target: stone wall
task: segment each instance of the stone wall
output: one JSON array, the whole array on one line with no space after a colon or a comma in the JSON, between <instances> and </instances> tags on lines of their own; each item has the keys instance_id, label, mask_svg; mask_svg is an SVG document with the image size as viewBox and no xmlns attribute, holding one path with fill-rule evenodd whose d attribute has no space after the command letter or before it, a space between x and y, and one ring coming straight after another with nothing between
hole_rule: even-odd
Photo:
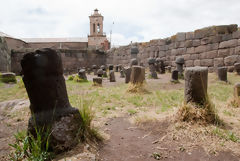
<instances>
[{"instance_id":1,"label":"stone wall","mask_svg":"<svg viewBox=\"0 0 240 161\"><path fill-rule=\"evenodd\" d=\"M90 67L94 64L99 66L105 64L106 64L106 56L104 53L93 50L81 50L59 49L57 50L61 55L63 66L64 72L66 73L70 73L74 72L76 73L78 68L83 67ZM12 50L11 55L11 62L12 60L11 67L11 71L17 74L20 74L21 70L21 66L20 63L22 58L25 53L34 51L34 49L23 49L19 50Z\"/></svg>"},{"instance_id":2,"label":"stone wall","mask_svg":"<svg viewBox=\"0 0 240 161\"><path fill-rule=\"evenodd\" d=\"M213 67L226 66L231 69L234 63L240 62L240 31L237 25L224 25L222 26L214 26L208 27L201 29L196 30L193 32L182 33L178 33L168 38L162 39L151 40L150 42L141 43L137 43L139 50L138 59L142 62L147 66L147 58L152 57L159 57L163 59L166 65L175 67L175 59L179 56L183 56L185 60L185 67L198 66L202 66L209 67L210 72L215 68ZM107 63L119 64L128 65L131 59L130 52L131 45L129 45L116 48L114 48L107 52Z\"/></svg>"},{"instance_id":3,"label":"stone wall","mask_svg":"<svg viewBox=\"0 0 240 161\"><path fill-rule=\"evenodd\" d=\"M41 48L45 48L60 49L58 48L67 49L79 49L86 50L88 46L88 42L42 42L36 43L38 42L29 42L28 45L29 48L33 48L36 49Z\"/></svg>"},{"instance_id":4,"label":"stone wall","mask_svg":"<svg viewBox=\"0 0 240 161\"><path fill-rule=\"evenodd\" d=\"M11 70L10 66L11 62L10 55L10 51L8 49L7 43L5 39L6 38L0 37L0 72L6 72Z\"/></svg>"}]
</instances>

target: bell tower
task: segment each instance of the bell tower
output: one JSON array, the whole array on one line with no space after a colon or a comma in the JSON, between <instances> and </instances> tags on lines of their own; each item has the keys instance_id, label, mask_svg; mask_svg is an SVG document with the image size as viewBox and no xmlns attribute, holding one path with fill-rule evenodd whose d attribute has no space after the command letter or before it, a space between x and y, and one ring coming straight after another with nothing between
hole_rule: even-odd
<instances>
[{"instance_id":1,"label":"bell tower","mask_svg":"<svg viewBox=\"0 0 240 161\"><path fill-rule=\"evenodd\" d=\"M106 35L103 31L103 22L104 18L98 11L98 9L95 9L93 14L90 17L89 15L90 23L90 35L88 35L88 44L89 48L97 49L101 48L105 48L104 45L105 44L107 40Z\"/></svg>"}]
</instances>

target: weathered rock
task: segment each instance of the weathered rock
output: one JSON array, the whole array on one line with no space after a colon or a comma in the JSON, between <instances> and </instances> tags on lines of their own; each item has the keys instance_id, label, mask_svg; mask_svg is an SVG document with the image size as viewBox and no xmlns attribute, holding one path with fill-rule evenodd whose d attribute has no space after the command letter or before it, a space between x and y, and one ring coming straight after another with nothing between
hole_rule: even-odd
<instances>
[{"instance_id":1,"label":"weathered rock","mask_svg":"<svg viewBox=\"0 0 240 161\"><path fill-rule=\"evenodd\" d=\"M182 57L177 57L176 61L175 62L177 66L177 69L180 75L184 75L183 74L184 69L183 71L184 58Z\"/></svg>"},{"instance_id":2,"label":"weathered rock","mask_svg":"<svg viewBox=\"0 0 240 161\"><path fill-rule=\"evenodd\" d=\"M5 83L16 83L17 82L16 78L16 74L11 72L6 72L8 73L1 73L0 76L0 81L4 82Z\"/></svg>"},{"instance_id":3,"label":"weathered rock","mask_svg":"<svg viewBox=\"0 0 240 161\"><path fill-rule=\"evenodd\" d=\"M85 69L80 69L78 73L79 78L86 80L87 80L87 78L86 74Z\"/></svg>"},{"instance_id":4,"label":"weathered rock","mask_svg":"<svg viewBox=\"0 0 240 161\"><path fill-rule=\"evenodd\" d=\"M185 102L193 102L199 104L203 104L206 102L207 96L207 92L208 74L208 68L206 67L189 67L191 68L186 68L185 73Z\"/></svg>"},{"instance_id":5,"label":"weathered rock","mask_svg":"<svg viewBox=\"0 0 240 161\"><path fill-rule=\"evenodd\" d=\"M120 78L124 78L125 77L123 69L121 69L120 72Z\"/></svg>"},{"instance_id":6,"label":"weathered rock","mask_svg":"<svg viewBox=\"0 0 240 161\"><path fill-rule=\"evenodd\" d=\"M108 77L107 72L105 71L103 71L103 77L106 77L104 78Z\"/></svg>"},{"instance_id":7,"label":"weathered rock","mask_svg":"<svg viewBox=\"0 0 240 161\"><path fill-rule=\"evenodd\" d=\"M105 65L101 65L100 68L101 69L104 71L106 71L106 69Z\"/></svg>"},{"instance_id":8,"label":"weathered rock","mask_svg":"<svg viewBox=\"0 0 240 161\"><path fill-rule=\"evenodd\" d=\"M225 66L231 66L238 62L239 60L239 55L232 55L224 58L224 62Z\"/></svg>"},{"instance_id":9,"label":"weathered rock","mask_svg":"<svg viewBox=\"0 0 240 161\"><path fill-rule=\"evenodd\" d=\"M230 73L234 72L234 66L228 66L228 72L232 72Z\"/></svg>"},{"instance_id":10,"label":"weathered rock","mask_svg":"<svg viewBox=\"0 0 240 161\"><path fill-rule=\"evenodd\" d=\"M126 67L124 68L125 78L125 83L129 83L131 74L131 68L130 67Z\"/></svg>"},{"instance_id":11,"label":"weathered rock","mask_svg":"<svg viewBox=\"0 0 240 161\"><path fill-rule=\"evenodd\" d=\"M171 82L178 82L178 70L173 70L172 73L171 78Z\"/></svg>"},{"instance_id":12,"label":"weathered rock","mask_svg":"<svg viewBox=\"0 0 240 161\"><path fill-rule=\"evenodd\" d=\"M224 59L222 58L214 58L214 67L220 67L224 66Z\"/></svg>"},{"instance_id":13,"label":"weathered rock","mask_svg":"<svg viewBox=\"0 0 240 161\"><path fill-rule=\"evenodd\" d=\"M94 75L97 75L97 66L96 65L92 65L92 69L94 73Z\"/></svg>"},{"instance_id":14,"label":"weathered rock","mask_svg":"<svg viewBox=\"0 0 240 161\"><path fill-rule=\"evenodd\" d=\"M138 47L136 46L132 46L131 49L131 58L137 58L137 54L139 53Z\"/></svg>"},{"instance_id":15,"label":"weathered rock","mask_svg":"<svg viewBox=\"0 0 240 161\"><path fill-rule=\"evenodd\" d=\"M145 79L145 68L140 66L133 66L131 69L131 71L130 82L134 84L143 83L143 82Z\"/></svg>"},{"instance_id":16,"label":"weathered rock","mask_svg":"<svg viewBox=\"0 0 240 161\"><path fill-rule=\"evenodd\" d=\"M218 74L218 78L220 81L224 81L227 82L227 67L218 67L217 74Z\"/></svg>"},{"instance_id":17,"label":"weathered rock","mask_svg":"<svg viewBox=\"0 0 240 161\"><path fill-rule=\"evenodd\" d=\"M167 66L166 69L168 73L171 73L171 66Z\"/></svg>"},{"instance_id":18,"label":"weathered rock","mask_svg":"<svg viewBox=\"0 0 240 161\"><path fill-rule=\"evenodd\" d=\"M45 48L31 53L27 53L23 58L21 62L23 78L23 81L27 91L31 105L30 104L30 108L32 115L29 121L28 128L28 132L35 136L36 136L36 132L35 128L42 129L46 133L49 127L51 132L50 136L50 148L57 152L66 150L70 149L77 144L79 139L78 132L81 127L82 119L78 110L70 105L66 89L65 80L63 76L63 69L62 65L61 56L54 50Z\"/></svg>"},{"instance_id":19,"label":"weathered rock","mask_svg":"<svg viewBox=\"0 0 240 161\"><path fill-rule=\"evenodd\" d=\"M156 59L154 58L148 58L148 64L149 64L150 76L149 74L150 78L157 79L158 78L157 75L155 65Z\"/></svg>"},{"instance_id":20,"label":"weathered rock","mask_svg":"<svg viewBox=\"0 0 240 161\"><path fill-rule=\"evenodd\" d=\"M108 69L109 67L109 71L113 70L114 69L114 65L113 64L109 64Z\"/></svg>"},{"instance_id":21,"label":"weathered rock","mask_svg":"<svg viewBox=\"0 0 240 161\"><path fill-rule=\"evenodd\" d=\"M113 70L112 70L109 72L109 76L110 82L116 82L115 75Z\"/></svg>"},{"instance_id":22,"label":"weathered rock","mask_svg":"<svg viewBox=\"0 0 240 161\"><path fill-rule=\"evenodd\" d=\"M98 69L97 72L98 77L103 77L103 73L104 74L102 69Z\"/></svg>"},{"instance_id":23,"label":"weathered rock","mask_svg":"<svg viewBox=\"0 0 240 161\"><path fill-rule=\"evenodd\" d=\"M220 49L225 48L236 47L238 43L238 40L236 39L231 39L233 40L224 41L219 44L219 47Z\"/></svg>"},{"instance_id":24,"label":"weathered rock","mask_svg":"<svg viewBox=\"0 0 240 161\"><path fill-rule=\"evenodd\" d=\"M100 77L96 77L94 78L93 79L93 85L96 86L102 86L102 78Z\"/></svg>"},{"instance_id":25,"label":"weathered rock","mask_svg":"<svg viewBox=\"0 0 240 161\"><path fill-rule=\"evenodd\" d=\"M238 75L240 75L240 63L235 63L234 66L234 68Z\"/></svg>"},{"instance_id":26,"label":"weathered rock","mask_svg":"<svg viewBox=\"0 0 240 161\"><path fill-rule=\"evenodd\" d=\"M87 68L87 74L91 74L91 68Z\"/></svg>"}]
</instances>

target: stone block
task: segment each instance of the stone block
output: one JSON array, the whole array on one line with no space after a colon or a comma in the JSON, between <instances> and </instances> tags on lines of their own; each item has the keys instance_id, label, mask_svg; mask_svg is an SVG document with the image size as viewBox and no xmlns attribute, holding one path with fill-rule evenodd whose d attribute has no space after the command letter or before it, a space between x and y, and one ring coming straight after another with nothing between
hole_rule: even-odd
<instances>
[{"instance_id":1,"label":"stone block","mask_svg":"<svg viewBox=\"0 0 240 161\"><path fill-rule=\"evenodd\" d=\"M196 52L194 53L199 53L206 52L207 48L207 46L206 45L202 45L202 46L195 47L194 51Z\"/></svg>"},{"instance_id":2,"label":"stone block","mask_svg":"<svg viewBox=\"0 0 240 161\"><path fill-rule=\"evenodd\" d=\"M194 60L194 66L200 66L201 65L200 60Z\"/></svg>"},{"instance_id":3,"label":"stone block","mask_svg":"<svg viewBox=\"0 0 240 161\"><path fill-rule=\"evenodd\" d=\"M204 59L200 60L200 65L203 66L208 67L212 67L213 65L213 59Z\"/></svg>"},{"instance_id":4,"label":"stone block","mask_svg":"<svg viewBox=\"0 0 240 161\"><path fill-rule=\"evenodd\" d=\"M194 61L192 60L186 60L185 63L186 68L187 67L191 67L194 66Z\"/></svg>"},{"instance_id":5,"label":"stone block","mask_svg":"<svg viewBox=\"0 0 240 161\"><path fill-rule=\"evenodd\" d=\"M199 59L199 54L191 54L190 57L191 60L194 60Z\"/></svg>"},{"instance_id":6,"label":"stone block","mask_svg":"<svg viewBox=\"0 0 240 161\"><path fill-rule=\"evenodd\" d=\"M222 41L222 36L220 35L216 35L208 37L209 39L208 38L208 43L218 43Z\"/></svg>"},{"instance_id":7,"label":"stone block","mask_svg":"<svg viewBox=\"0 0 240 161\"><path fill-rule=\"evenodd\" d=\"M176 41L185 41L186 39L186 33L180 32L182 33L177 33L176 36Z\"/></svg>"},{"instance_id":8,"label":"stone block","mask_svg":"<svg viewBox=\"0 0 240 161\"><path fill-rule=\"evenodd\" d=\"M187 47L188 48L193 46L193 41L192 40L189 40L185 41L185 47Z\"/></svg>"},{"instance_id":9,"label":"stone block","mask_svg":"<svg viewBox=\"0 0 240 161\"><path fill-rule=\"evenodd\" d=\"M238 63L239 57L239 55L230 55L232 56L228 56L224 58L224 62L225 66L233 66L237 61Z\"/></svg>"},{"instance_id":10,"label":"stone block","mask_svg":"<svg viewBox=\"0 0 240 161\"><path fill-rule=\"evenodd\" d=\"M160 39L157 41L157 45L160 46L166 45L166 41L164 39Z\"/></svg>"},{"instance_id":11,"label":"stone block","mask_svg":"<svg viewBox=\"0 0 240 161\"><path fill-rule=\"evenodd\" d=\"M228 49L219 49L218 52L218 57L225 57L230 55L230 50Z\"/></svg>"},{"instance_id":12,"label":"stone block","mask_svg":"<svg viewBox=\"0 0 240 161\"><path fill-rule=\"evenodd\" d=\"M238 55L236 54L240 55L240 46L236 46L238 47L235 47L235 54Z\"/></svg>"},{"instance_id":13,"label":"stone block","mask_svg":"<svg viewBox=\"0 0 240 161\"><path fill-rule=\"evenodd\" d=\"M223 35L222 36L222 41L227 41L233 39L232 36L232 34L225 34Z\"/></svg>"},{"instance_id":14,"label":"stone block","mask_svg":"<svg viewBox=\"0 0 240 161\"><path fill-rule=\"evenodd\" d=\"M220 67L224 66L224 58L214 58L214 67Z\"/></svg>"},{"instance_id":15,"label":"stone block","mask_svg":"<svg viewBox=\"0 0 240 161\"><path fill-rule=\"evenodd\" d=\"M192 48L187 48L186 51L187 54L194 54L195 53L194 48L195 47L190 47Z\"/></svg>"},{"instance_id":16,"label":"stone block","mask_svg":"<svg viewBox=\"0 0 240 161\"><path fill-rule=\"evenodd\" d=\"M209 73L213 73L214 72L214 68L212 67L208 67L208 71Z\"/></svg>"},{"instance_id":17,"label":"stone block","mask_svg":"<svg viewBox=\"0 0 240 161\"><path fill-rule=\"evenodd\" d=\"M210 51L206 52L206 58L208 59L212 59L217 57L218 55L218 50L212 50L214 51Z\"/></svg>"},{"instance_id":18,"label":"stone block","mask_svg":"<svg viewBox=\"0 0 240 161\"><path fill-rule=\"evenodd\" d=\"M186 40L190 40L194 39L194 32L187 32L186 35Z\"/></svg>"},{"instance_id":19,"label":"stone block","mask_svg":"<svg viewBox=\"0 0 240 161\"><path fill-rule=\"evenodd\" d=\"M206 51L217 50L218 50L219 44L220 43L215 43L211 44L208 44L207 47Z\"/></svg>"},{"instance_id":20,"label":"stone block","mask_svg":"<svg viewBox=\"0 0 240 161\"><path fill-rule=\"evenodd\" d=\"M236 39L231 39L233 40L224 41L219 44L219 48L221 49L224 48L236 47L238 44L238 40Z\"/></svg>"},{"instance_id":21,"label":"stone block","mask_svg":"<svg viewBox=\"0 0 240 161\"><path fill-rule=\"evenodd\" d=\"M183 55L184 60L190 60L191 55L190 54L187 54Z\"/></svg>"},{"instance_id":22,"label":"stone block","mask_svg":"<svg viewBox=\"0 0 240 161\"><path fill-rule=\"evenodd\" d=\"M235 39L239 39L240 37L240 30L238 30L232 33L232 38Z\"/></svg>"},{"instance_id":23,"label":"stone block","mask_svg":"<svg viewBox=\"0 0 240 161\"><path fill-rule=\"evenodd\" d=\"M159 46L159 51L164 51L168 50L168 46L166 45L162 46Z\"/></svg>"},{"instance_id":24,"label":"stone block","mask_svg":"<svg viewBox=\"0 0 240 161\"><path fill-rule=\"evenodd\" d=\"M181 41L180 43L179 41L179 46L180 48L184 48L185 46L185 41Z\"/></svg>"},{"instance_id":25,"label":"stone block","mask_svg":"<svg viewBox=\"0 0 240 161\"><path fill-rule=\"evenodd\" d=\"M192 44L194 47L199 46L201 45L201 41L199 40L194 40L193 39Z\"/></svg>"}]
</instances>

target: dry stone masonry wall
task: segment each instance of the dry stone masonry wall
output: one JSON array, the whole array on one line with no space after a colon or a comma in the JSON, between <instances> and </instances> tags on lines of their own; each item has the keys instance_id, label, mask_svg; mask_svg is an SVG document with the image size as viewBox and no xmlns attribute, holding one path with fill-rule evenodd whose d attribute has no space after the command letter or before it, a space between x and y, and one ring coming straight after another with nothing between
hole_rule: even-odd
<instances>
[{"instance_id":1,"label":"dry stone masonry wall","mask_svg":"<svg viewBox=\"0 0 240 161\"><path fill-rule=\"evenodd\" d=\"M240 30L237 25L224 25L220 26L213 26L200 29L196 30L193 32L182 33L178 33L168 38L162 39L151 40L150 42L140 43L134 44L137 45L139 50L138 61L143 63L146 67L148 65L147 58L152 57L156 57L161 58L164 62L166 66L176 66L175 61L177 57L182 56L184 57L186 67L201 66L208 67L211 72L218 67L226 66L229 70L233 68L234 63L240 62ZM131 57L130 51L131 45L126 46L122 46L118 48L114 48L110 50L107 54L107 63L120 64L126 65L129 64Z\"/></svg>"}]
</instances>

